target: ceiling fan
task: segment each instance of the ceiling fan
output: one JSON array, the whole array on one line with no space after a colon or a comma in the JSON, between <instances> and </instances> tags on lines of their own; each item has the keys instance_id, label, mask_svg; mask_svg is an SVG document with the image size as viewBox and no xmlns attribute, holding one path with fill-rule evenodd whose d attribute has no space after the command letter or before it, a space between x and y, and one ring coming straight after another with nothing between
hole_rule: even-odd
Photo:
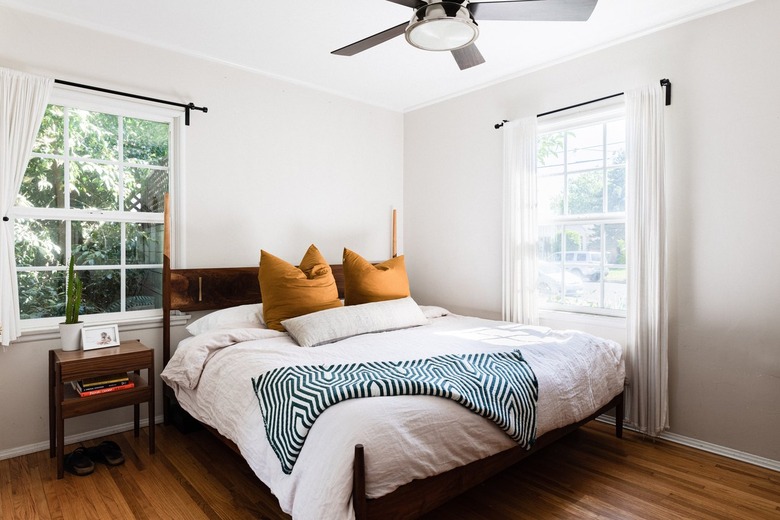
<instances>
[{"instance_id":1,"label":"ceiling fan","mask_svg":"<svg viewBox=\"0 0 780 520\"><path fill-rule=\"evenodd\" d=\"M437 51L450 51L461 70L484 63L484 59L474 43L479 33L476 20L541 21L587 21L599 0L519 0L472 2L465 0L387 0L413 9L414 13L409 23L405 22L336 50L331 54L351 56L403 34L411 45L424 50Z\"/></svg>"}]
</instances>

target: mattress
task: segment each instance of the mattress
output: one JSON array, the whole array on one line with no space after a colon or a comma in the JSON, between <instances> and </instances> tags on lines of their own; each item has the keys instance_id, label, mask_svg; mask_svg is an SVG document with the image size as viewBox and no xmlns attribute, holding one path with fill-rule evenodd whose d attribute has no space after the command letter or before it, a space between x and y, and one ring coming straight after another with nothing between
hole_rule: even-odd
<instances>
[{"instance_id":1,"label":"mattress","mask_svg":"<svg viewBox=\"0 0 780 520\"><path fill-rule=\"evenodd\" d=\"M317 347L301 348L288 334L267 329L234 329L213 331L183 340L161 376L174 390L179 403L189 413L235 443L253 471L272 490L283 510L299 520L354 519L351 500L354 445L364 445L366 464L366 492L369 498L378 498L415 479L425 478L514 447L516 443L497 425L453 401L433 396L388 396L346 400L325 410L313 424L291 473L286 475L266 436L261 409L253 389L252 378L273 369L291 365L309 365L420 359L441 355L520 350L538 380L537 435L571 424L592 414L623 390L625 371L623 349L618 343L577 331L565 331L428 311L428 324L389 332L359 335Z\"/></svg>"}]
</instances>

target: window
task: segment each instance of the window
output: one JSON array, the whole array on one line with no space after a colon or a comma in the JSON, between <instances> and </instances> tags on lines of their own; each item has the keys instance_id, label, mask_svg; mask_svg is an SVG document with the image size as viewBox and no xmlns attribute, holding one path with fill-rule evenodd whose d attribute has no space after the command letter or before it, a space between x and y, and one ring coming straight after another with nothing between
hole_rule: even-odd
<instances>
[{"instance_id":1,"label":"window","mask_svg":"<svg viewBox=\"0 0 780 520\"><path fill-rule=\"evenodd\" d=\"M622 106L580 114L548 123L540 121L537 142L538 291L540 308L620 316L625 316L626 302L626 260L625 239L626 227L625 194L625 121Z\"/></svg>"},{"instance_id":2,"label":"window","mask_svg":"<svg viewBox=\"0 0 780 520\"><path fill-rule=\"evenodd\" d=\"M14 208L17 270L21 318L27 320L64 316L65 281L69 257L75 256L77 273L83 283L82 316L111 313L159 314L162 304L163 199L171 187L176 128L180 114L139 103L117 102L100 96L60 92L48 107Z\"/></svg>"}]
</instances>

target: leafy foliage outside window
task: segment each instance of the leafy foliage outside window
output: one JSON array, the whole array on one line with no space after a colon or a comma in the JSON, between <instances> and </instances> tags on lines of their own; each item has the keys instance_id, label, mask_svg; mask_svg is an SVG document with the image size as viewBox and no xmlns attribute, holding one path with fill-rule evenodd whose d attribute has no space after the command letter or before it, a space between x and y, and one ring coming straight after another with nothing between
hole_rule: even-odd
<instances>
[{"instance_id":1,"label":"leafy foliage outside window","mask_svg":"<svg viewBox=\"0 0 780 520\"><path fill-rule=\"evenodd\" d=\"M543 307L589 313L621 314L625 312L626 295L625 206L625 119L613 117L600 121L539 134L537 153L537 191L539 224L538 261L540 265L539 291Z\"/></svg>"},{"instance_id":2,"label":"leafy foliage outside window","mask_svg":"<svg viewBox=\"0 0 780 520\"><path fill-rule=\"evenodd\" d=\"M74 255L79 278L83 281L83 299L80 311L82 315L161 308L162 232L162 209L164 194L169 191L170 121L156 121L51 104L46 111L15 207L16 258L21 314L22 319L64 316L66 259Z\"/></svg>"}]
</instances>

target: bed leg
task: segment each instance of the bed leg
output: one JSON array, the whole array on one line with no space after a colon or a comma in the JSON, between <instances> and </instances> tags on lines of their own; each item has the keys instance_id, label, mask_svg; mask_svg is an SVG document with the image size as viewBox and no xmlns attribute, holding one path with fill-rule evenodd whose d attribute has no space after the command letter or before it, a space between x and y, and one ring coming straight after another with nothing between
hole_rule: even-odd
<instances>
[{"instance_id":1,"label":"bed leg","mask_svg":"<svg viewBox=\"0 0 780 520\"><path fill-rule=\"evenodd\" d=\"M615 433L617 438L622 438L623 434L624 410L624 393L621 393L617 401L615 409L615 425L616 431Z\"/></svg>"},{"instance_id":2,"label":"bed leg","mask_svg":"<svg viewBox=\"0 0 780 520\"><path fill-rule=\"evenodd\" d=\"M171 410L170 401L168 397L163 394L163 409L164 421L164 425L171 425Z\"/></svg>"},{"instance_id":3,"label":"bed leg","mask_svg":"<svg viewBox=\"0 0 780 520\"><path fill-rule=\"evenodd\" d=\"M365 490L365 470L364 449L362 444L356 444L355 449L353 468L353 493L352 491L353 504L356 520L366 520L367 516L367 506Z\"/></svg>"}]
</instances>

